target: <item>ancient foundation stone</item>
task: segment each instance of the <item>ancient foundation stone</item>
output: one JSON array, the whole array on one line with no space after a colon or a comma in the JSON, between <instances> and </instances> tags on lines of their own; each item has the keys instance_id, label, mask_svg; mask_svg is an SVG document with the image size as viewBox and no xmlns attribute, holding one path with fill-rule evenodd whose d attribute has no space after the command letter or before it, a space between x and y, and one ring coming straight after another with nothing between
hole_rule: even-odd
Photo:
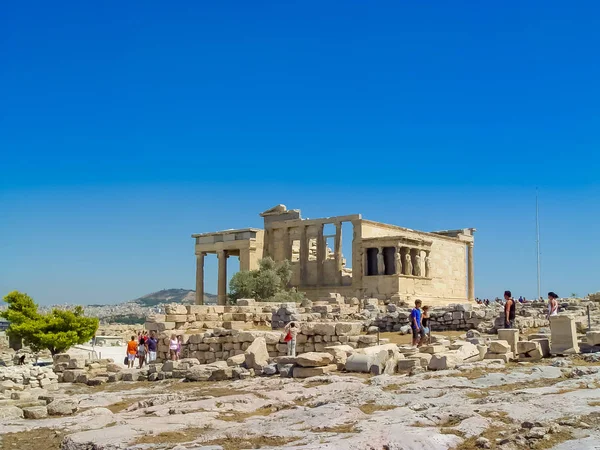
<instances>
[{"instance_id":1,"label":"ancient foundation stone","mask_svg":"<svg viewBox=\"0 0 600 450\"><path fill-rule=\"evenodd\" d=\"M511 350L514 354L518 354L517 343L519 340L519 329L498 329L498 339L506 341L510 346Z\"/></svg>"},{"instance_id":2,"label":"ancient foundation stone","mask_svg":"<svg viewBox=\"0 0 600 450\"><path fill-rule=\"evenodd\" d=\"M297 366L293 368L293 378L306 378L316 376L324 375L333 372L337 370L337 365L335 364L319 367L301 367Z\"/></svg>"},{"instance_id":3,"label":"ancient foundation stone","mask_svg":"<svg viewBox=\"0 0 600 450\"><path fill-rule=\"evenodd\" d=\"M575 320L569 316L561 315L550 317L551 341L551 354L571 354L579 352L579 346L578 346Z\"/></svg>"}]
</instances>

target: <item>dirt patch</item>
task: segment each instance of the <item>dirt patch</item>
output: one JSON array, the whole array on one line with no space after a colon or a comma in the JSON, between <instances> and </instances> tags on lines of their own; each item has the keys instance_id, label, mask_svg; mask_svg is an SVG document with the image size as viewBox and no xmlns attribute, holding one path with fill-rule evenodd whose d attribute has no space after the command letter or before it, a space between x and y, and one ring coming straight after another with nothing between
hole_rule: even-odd
<instances>
[{"instance_id":1,"label":"dirt patch","mask_svg":"<svg viewBox=\"0 0 600 450\"><path fill-rule=\"evenodd\" d=\"M333 382L330 380L316 380L312 381L309 381L305 383L304 383L303 387L306 388L310 388L319 386L324 385L330 384Z\"/></svg>"},{"instance_id":2,"label":"dirt patch","mask_svg":"<svg viewBox=\"0 0 600 450\"><path fill-rule=\"evenodd\" d=\"M451 450L478 450L482 448L477 443L477 439L481 437L488 439L492 444L492 448L503 448L502 444L510 444L514 440L514 436L519 434L522 431L512 430L512 432L506 427L491 426L479 435L465 439L462 443ZM528 440L520 443L514 442L517 448L540 450L550 449L563 442L573 438L571 431L565 430L561 430L557 432L547 434L544 439ZM493 445L498 442L498 447Z\"/></svg>"},{"instance_id":3,"label":"dirt patch","mask_svg":"<svg viewBox=\"0 0 600 450\"><path fill-rule=\"evenodd\" d=\"M358 431L355 426L355 423L349 423L347 424L343 424L331 427L314 428L308 429L313 433L321 433L325 432L332 433L357 433Z\"/></svg>"},{"instance_id":4,"label":"dirt patch","mask_svg":"<svg viewBox=\"0 0 600 450\"><path fill-rule=\"evenodd\" d=\"M19 432L4 434L0 436L0 448L7 450L60 450L62 441L65 434L61 431L48 428L36 428L30 430Z\"/></svg>"},{"instance_id":5,"label":"dirt patch","mask_svg":"<svg viewBox=\"0 0 600 450\"><path fill-rule=\"evenodd\" d=\"M399 406L391 405L381 405L373 403L366 403L368 404L361 405L359 408L363 413L368 414L372 414L379 411L385 411L397 408Z\"/></svg>"},{"instance_id":6,"label":"dirt patch","mask_svg":"<svg viewBox=\"0 0 600 450\"><path fill-rule=\"evenodd\" d=\"M390 384L383 387L382 390L387 392L392 391L396 392L397 391L401 390L404 386L403 385L395 384Z\"/></svg>"},{"instance_id":7,"label":"dirt patch","mask_svg":"<svg viewBox=\"0 0 600 450\"><path fill-rule=\"evenodd\" d=\"M174 444L195 441L211 429L210 424L202 428L195 427L182 430L165 432L147 435L141 437L136 440L136 444Z\"/></svg>"},{"instance_id":8,"label":"dirt patch","mask_svg":"<svg viewBox=\"0 0 600 450\"><path fill-rule=\"evenodd\" d=\"M106 407L108 409L113 413L115 414L125 410L136 403L141 400L142 400L146 399L142 397L133 397L131 398L123 399L123 400L116 403L110 405Z\"/></svg>"},{"instance_id":9,"label":"dirt patch","mask_svg":"<svg viewBox=\"0 0 600 450\"><path fill-rule=\"evenodd\" d=\"M203 442L202 443L203 446L215 445L219 445L225 450L259 449L263 447L274 447L276 448L281 447L291 442L298 440L298 438L291 438L268 436L238 437L229 436L224 438Z\"/></svg>"},{"instance_id":10,"label":"dirt patch","mask_svg":"<svg viewBox=\"0 0 600 450\"><path fill-rule=\"evenodd\" d=\"M219 414L216 418L218 420L233 422L242 422L250 417L257 416L268 416L279 410L275 407L267 407L265 406L249 412L230 411L224 412Z\"/></svg>"}]
</instances>

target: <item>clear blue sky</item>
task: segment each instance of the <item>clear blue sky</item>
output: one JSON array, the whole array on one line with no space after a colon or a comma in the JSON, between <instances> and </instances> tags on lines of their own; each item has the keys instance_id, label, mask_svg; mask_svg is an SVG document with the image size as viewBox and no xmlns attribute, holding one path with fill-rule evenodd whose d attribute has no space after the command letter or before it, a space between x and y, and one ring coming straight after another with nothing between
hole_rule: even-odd
<instances>
[{"instance_id":1,"label":"clear blue sky","mask_svg":"<svg viewBox=\"0 0 600 450\"><path fill-rule=\"evenodd\" d=\"M563 295L600 290L598 225L600 221L600 62L600 6L597 2L511 1L494 4L487 2L200 2L106 2L14 2L4 5L0 25L0 294L19 288L41 303L122 301L167 287L194 288L195 264L191 234L227 228L262 225L258 213L280 202L310 217L358 213L367 218L423 230L476 227L476 296L499 297L505 288L530 297L536 294L535 187L540 186L543 289ZM206 266L206 291L216 291L216 260Z\"/></svg>"}]
</instances>

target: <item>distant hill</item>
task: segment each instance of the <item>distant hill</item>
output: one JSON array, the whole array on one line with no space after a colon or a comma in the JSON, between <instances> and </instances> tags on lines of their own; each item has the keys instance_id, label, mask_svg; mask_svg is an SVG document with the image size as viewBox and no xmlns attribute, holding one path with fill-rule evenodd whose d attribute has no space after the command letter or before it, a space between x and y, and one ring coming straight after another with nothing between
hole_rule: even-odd
<instances>
[{"instance_id":1,"label":"distant hill","mask_svg":"<svg viewBox=\"0 0 600 450\"><path fill-rule=\"evenodd\" d=\"M145 295L139 298L132 300L132 303L136 303L141 306L152 307L162 304L171 303L194 304L195 300L195 291L183 289L167 289ZM217 296L209 293L205 293L204 298L204 304L216 304Z\"/></svg>"}]
</instances>

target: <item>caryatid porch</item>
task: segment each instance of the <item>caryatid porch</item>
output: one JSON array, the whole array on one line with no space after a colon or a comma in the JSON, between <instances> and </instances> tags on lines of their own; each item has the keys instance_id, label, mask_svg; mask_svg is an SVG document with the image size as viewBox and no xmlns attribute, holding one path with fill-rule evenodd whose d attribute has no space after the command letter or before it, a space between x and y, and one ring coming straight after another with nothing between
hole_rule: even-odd
<instances>
[{"instance_id":1,"label":"caryatid porch","mask_svg":"<svg viewBox=\"0 0 600 450\"><path fill-rule=\"evenodd\" d=\"M204 259L207 254L216 254L218 258L218 286L217 290L218 304L224 306L227 302L227 259L231 256L239 257L240 270L255 270L258 266L258 262L262 257L263 230L251 228L231 230L191 235L195 239L196 269L196 304L204 304Z\"/></svg>"}]
</instances>

